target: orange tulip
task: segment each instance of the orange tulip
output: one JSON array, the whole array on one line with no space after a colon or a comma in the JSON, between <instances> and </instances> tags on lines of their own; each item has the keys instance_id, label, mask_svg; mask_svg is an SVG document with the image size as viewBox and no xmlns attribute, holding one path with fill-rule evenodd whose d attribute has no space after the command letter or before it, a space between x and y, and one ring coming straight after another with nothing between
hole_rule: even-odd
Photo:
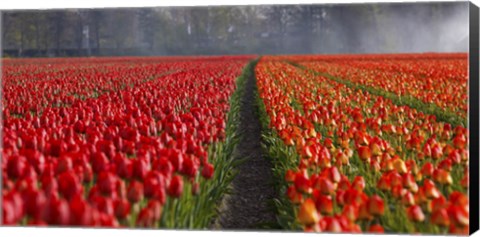
<instances>
[{"instance_id":1,"label":"orange tulip","mask_svg":"<svg viewBox=\"0 0 480 237\"><path fill-rule=\"evenodd\" d=\"M435 185L431 180L427 179L425 179L423 185L423 190L426 197L430 199L439 197L441 195L439 191Z\"/></svg>"},{"instance_id":2,"label":"orange tulip","mask_svg":"<svg viewBox=\"0 0 480 237\"><path fill-rule=\"evenodd\" d=\"M346 218L352 222L354 222L357 220L359 213L359 209L356 205L352 205L348 204L344 206L342 213L342 215L348 217Z\"/></svg>"},{"instance_id":3,"label":"orange tulip","mask_svg":"<svg viewBox=\"0 0 480 237\"><path fill-rule=\"evenodd\" d=\"M297 218L300 223L304 225L311 225L318 222L319 221L321 216L319 214L316 209L315 204L312 199L308 198L301 205L298 213Z\"/></svg>"},{"instance_id":4,"label":"orange tulip","mask_svg":"<svg viewBox=\"0 0 480 237\"><path fill-rule=\"evenodd\" d=\"M361 220L372 220L373 218L373 217L369 211L368 208L368 203L361 203L359 207L359 214L358 219Z\"/></svg>"},{"instance_id":5,"label":"orange tulip","mask_svg":"<svg viewBox=\"0 0 480 237\"><path fill-rule=\"evenodd\" d=\"M383 215L385 206L384 203L383 199L377 195L373 195L373 196L369 198L367 205L368 211L371 215L378 216L379 216Z\"/></svg>"},{"instance_id":6,"label":"orange tulip","mask_svg":"<svg viewBox=\"0 0 480 237\"><path fill-rule=\"evenodd\" d=\"M295 172L291 170L287 170L285 176L285 180L288 182L294 182L295 178Z\"/></svg>"},{"instance_id":7,"label":"orange tulip","mask_svg":"<svg viewBox=\"0 0 480 237\"><path fill-rule=\"evenodd\" d=\"M447 202L446 198L442 195L439 196L439 197L432 199L430 207L430 209L433 213L434 212L438 209L441 209L446 207L447 206Z\"/></svg>"},{"instance_id":8,"label":"orange tulip","mask_svg":"<svg viewBox=\"0 0 480 237\"><path fill-rule=\"evenodd\" d=\"M468 196L462 193L457 191L453 191L450 195L449 197L449 201L455 205L458 206L467 206L469 205Z\"/></svg>"},{"instance_id":9,"label":"orange tulip","mask_svg":"<svg viewBox=\"0 0 480 237\"><path fill-rule=\"evenodd\" d=\"M431 223L436 225L443 226L449 226L450 222L448 213L446 209L444 208L439 208L432 212L432 214L430 220Z\"/></svg>"},{"instance_id":10,"label":"orange tulip","mask_svg":"<svg viewBox=\"0 0 480 237\"><path fill-rule=\"evenodd\" d=\"M303 193L311 193L311 183L309 179L303 174L301 173L297 173L295 177L294 184L297 191Z\"/></svg>"},{"instance_id":11,"label":"orange tulip","mask_svg":"<svg viewBox=\"0 0 480 237\"><path fill-rule=\"evenodd\" d=\"M360 146L358 149L359 158L364 161L369 159L372 156L370 148L367 146Z\"/></svg>"},{"instance_id":12,"label":"orange tulip","mask_svg":"<svg viewBox=\"0 0 480 237\"><path fill-rule=\"evenodd\" d=\"M356 189L360 191L363 191L366 185L365 183L365 179L361 176L356 176L354 179L353 183L352 184L352 188Z\"/></svg>"},{"instance_id":13,"label":"orange tulip","mask_svg":"<svg viewBox=\"0 0 480 237\"><path fill-rule=\"evenodd\" d=\"M402 203L407 206L410 206L415 205L415 200L413 194L411 192L407 192L403 195L402 196Z\"/></svg>"},{"instance_id":14,"label":"orange tulip","mask_svg":"<svg viewBox=\"0 0 480 237\"><path fill-rule=\"evenodd\" d=\"M410 220L416 222L422 222L425 220L425 216L420 206L416 205L413 205L407 209L407 215L409 219Z\"/></svg>"},{"instance_id":15,"label":"orange tulip","mask_svg":"<svg viewBox=\"0 0 480 237\"><path fill-rule=\"evenodd\" d=\"M383 175L382 175L379 180L377 184L377 188L382 191L389 191L391 187L390 185L390 181L388 177L389 176Z\"/></svg>"},{"instance_id":16,"label":"orange tulip","mask_svg":"<svg viewBox=\"0 0 480 237\"><path fill-rule=\"evenodd\" d=\"M421 172L423 176L428 177L432 176L433 175L434 167L432 163L428 162L424 164L420 172Z\"/></svg>"},{"instance_id":17,"label":"orange tulip","mask_svg":"<svg viewBox=\"0 0 480 237\"><path fill-rule=\"evenodd\" d=\"M316 201L316 207L319 211L320 213L325 214L332 214L333 212L333 201L331 197L329 196L324 195L320 195Z\"/></svg>"},{"instance_id":18,"label":"orange tulip","mask_svg":"<svg viewBox=\"0 0 480 237\"><path fill-rule=\"evenodd\" d=\"M324 177L320 177L316 182L315 184L315 188L319 189L322 194L326 195L330 195L334 194L335 190L334 184L328 179Z\"/></svg>"},{"instance_id":19,"label":"orange tulip","mask_svg":"<svg viewBox=\"0 0 480 237\"><path fill-rule=\"evenodd\" d=\"M450 218L451 223L457 226L468 226L469 224L469 213L463 208L456 206L452 205L448 207L447 206L447 211Z\"/></svg>"},{"instance_id":20,"label":"orange tulip","mask_svg":"<svg viewBox=\"0 0 480 237\"><path fill-rule=\"evenodd\" d=\"M393 161L393 166L396 171L401 174L403 174L407 172L407 168L404 161L402 159L398 158Z\"/></svg>"},{"instance_id":21,"label":"orange tulip","mask_svg":"<svg viewBox=\"0 0 480 237\"><path fill-rule=\"evenodd\" d=\"M451 185L453 182L453 180L449 172L440 168L438 169L436 169L433 174L433 180L441 184L447 185Z\"/></svg>"}]
</instances>

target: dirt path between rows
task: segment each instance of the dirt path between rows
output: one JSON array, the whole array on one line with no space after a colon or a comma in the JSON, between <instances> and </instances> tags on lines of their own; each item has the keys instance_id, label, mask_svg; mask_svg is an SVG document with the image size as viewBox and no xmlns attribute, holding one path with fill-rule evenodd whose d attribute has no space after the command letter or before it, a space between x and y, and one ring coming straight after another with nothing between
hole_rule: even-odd
<instances>
[{"instance_id":1,"label":"dirt path between rows","mask_svg":"<svg viewBox=\"0 0 480 237\"><path fill-rule=\"evenodd\" d=\"M247 158L248 160L238 167L239 172L232 183L233 193L226 196L220 208L220 213L215 224L215 229L234 229L238 230L266 228L264 224L274 223L276 215L272 206L272 201L276 196L276 192L273 183L272 165L268 159L263 156L261 144L261 125L256 113L257 107L254 93L257 89L255 77L253 73L251 77L247 79L244 94L241 103L239 131L242 137L237 147L235 158L238 159Z\"/></svg>"}]
</instances>

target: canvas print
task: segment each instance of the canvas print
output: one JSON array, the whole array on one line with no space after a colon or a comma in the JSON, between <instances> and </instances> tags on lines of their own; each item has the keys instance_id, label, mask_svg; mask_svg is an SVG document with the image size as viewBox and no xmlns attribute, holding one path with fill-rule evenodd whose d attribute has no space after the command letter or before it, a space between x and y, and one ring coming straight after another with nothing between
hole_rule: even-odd
<instances>
[{"instance_id":1,"label":"canvas print","mask_svg":"<svg viewBox=\"0 0 480 237\"><path fill-rule=\"evenodd\" d=\"M11 226L66 226L84 228L106 228L242 230L347 233L430 234L467 235L471 224L469 192L471 186L469 166L470 159L469 106L469 2L425 2L406 3L275 5L32 10L3 10L1 21L2 71L1 224Z\"/></svg>"}]
</instances>

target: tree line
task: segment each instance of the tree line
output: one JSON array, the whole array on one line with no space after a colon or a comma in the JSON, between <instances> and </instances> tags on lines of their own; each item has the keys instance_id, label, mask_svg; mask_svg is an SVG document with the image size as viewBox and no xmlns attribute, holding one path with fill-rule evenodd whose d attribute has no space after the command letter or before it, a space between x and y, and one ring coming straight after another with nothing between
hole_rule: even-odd
<instances>
[{"instance_id":1,"label":"tree line","mask_svg":"<svg viewBox=\"0 0 480 237\"><path fill-rule=\"evenodd\" d=\"M401 51L440 51L445 44L445 39L440 37L446 30L441 22L446 19L451 19L463 11L468 14L468 4L460 2L454 3L437 2L430 3L328 5L269 5L247 6L129 8L93 9L36 10L32 11L2 11L2 42L3 56L12 57L57 56L145 55L248 54L290 54L327 53L376 53ZM460 50L462 46L454 45L454 50ZM451 40L455 45L462 41Z\"/></svg>"}]
</instances>

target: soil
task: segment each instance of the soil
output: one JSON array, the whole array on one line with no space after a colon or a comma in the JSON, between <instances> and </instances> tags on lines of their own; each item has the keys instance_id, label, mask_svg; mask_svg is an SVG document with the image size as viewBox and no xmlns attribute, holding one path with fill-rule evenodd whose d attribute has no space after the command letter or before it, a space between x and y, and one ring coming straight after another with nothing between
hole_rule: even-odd
<instances>
[{"instance_id":1,"label":"soil","mask_svg":"<svg viewBox=\"0 0 480 237\"><path fill-rule=\"evenodd\" d=\"M247 79L244 95L241 102L239 132L242 136L235 152L235 159L248 159L238 167L238 173L232 183L232 193L228 195L223 199L219 215L213 227L215 229L234 229L241 230L269 228L271 224L276 222L276 217L272 202L276 196L276 192L273 183L272 165L268 159L263 156L261 141L261 125L256 112L257 106L254 92L257 90L255 76L253 75Z\"/></svg>"}]
</instances>

